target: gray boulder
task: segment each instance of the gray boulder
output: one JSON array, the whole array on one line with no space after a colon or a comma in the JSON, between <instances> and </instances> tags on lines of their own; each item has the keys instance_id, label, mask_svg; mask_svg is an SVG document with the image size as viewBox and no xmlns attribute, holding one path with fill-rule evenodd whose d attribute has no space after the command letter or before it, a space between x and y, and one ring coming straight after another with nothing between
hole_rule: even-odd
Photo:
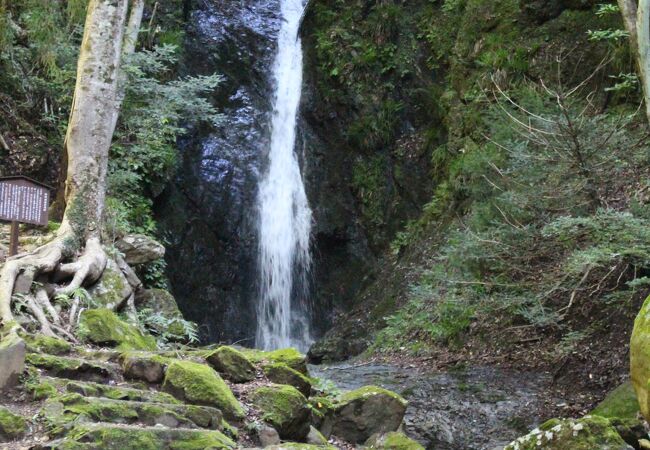
<instances>
[{"instance_id":1,"label":"gray boulder","mask_svg":"<svg viewBox=\"0 0 650 450\"><path fill-rule=\"evenodd\" d=\"M115 244L119 251L124 254L124 258L128 264L142 264L155 261L163 257L165 253L165 249L163 245L148 236L137 234L133 235L127 235L120 239Z\"/></svg>"},{"instance_id":2,"label":"gray boulder","mask_svg":"<svg viewBox=\"0 0 650 450\"><path fill-rule=\"evenodd\" d=\"M352 443L363 443L372 435L378 433L385 433L396 431L401 424L407 407L407 402L398 394L376 386L366 386L342 395L340 402L336 404L333 411L323 424L320 430L327 436L332 434Z\"/></svg>"},{"instance_id":3,"label":"gray boulder","mask_svg":"<svg viewBox=\"0 0 650 450\"><path fill-rule=\"evenodd\" d=\"M11 332L0 340L0 391L13 387L18 382L19 376L23 373L26 354L26 345L23 339Z\"/></svg>"}]
</instances>

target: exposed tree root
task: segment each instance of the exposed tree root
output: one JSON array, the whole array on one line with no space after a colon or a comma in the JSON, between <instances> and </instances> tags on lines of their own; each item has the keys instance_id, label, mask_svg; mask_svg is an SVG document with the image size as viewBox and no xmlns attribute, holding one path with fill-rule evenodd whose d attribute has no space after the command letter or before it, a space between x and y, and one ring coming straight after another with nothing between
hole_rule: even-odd
<instances>
[{"instance_id":1,"label":"exposed tree root","mask_svg":"<svg viewBox=\"0 0 650 450\"><path fill-rule=\"evenodd\" d=\"M63 225L56 238L50 242L31 252L18 255L7 260L0 271L0 319L6 331L17 331L21 326L15 319L12 309L12 300L19 286L27 286L27 289L20 292L28 313L34 318L39 325L42 334L53 337L60 337L76 342L72 332L78 321L82 310L79 297L74 292L84 286L97 282L106 268L108 258L102 247L98 236L87 239L82 253L74 262L66 263L62 262L66 252L66 246L75 236L70 228ZM64 281L64 285L50 290L50 296L45 288L38 288L32 293L33 281L44 276L50 276L56 283ZM50 297L74 296L67 315L57 310Z\"/></svg>"}]
</instances>

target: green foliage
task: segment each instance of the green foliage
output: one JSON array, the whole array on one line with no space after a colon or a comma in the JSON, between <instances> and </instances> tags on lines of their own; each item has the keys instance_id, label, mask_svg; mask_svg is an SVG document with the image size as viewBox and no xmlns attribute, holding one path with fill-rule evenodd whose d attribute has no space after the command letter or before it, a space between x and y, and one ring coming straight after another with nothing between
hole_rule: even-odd
<instances>
[{"instance_id":1,"label":"green foliage","mask_svg":"<svg viewBox=\"0 0 650 450\"><path fill-rule=\"evenodd\" d=\"M184 319L180 316L170 317L162 313L153 310L149 308L144 308L138 311L138 321L145 332L151 333L155 337L161 347L167 346L172 342L186 342L193 344L199 341L198 327L195 323Z\"/></svg>"},{"instance_id":2,"label":"green foliage","mask_svg":"<svg viewBox=\"0 0 650 450\"><path fill-rule=\"evenodd\" d=\"M566 332L556 349L556 356L561 358L577 349L591 331L570 328L566 319L575 314L574 305L582 302L582 312L595 308L627 308L635 293L649 285L645 275L650 268L650 219L647 206L633 202L629 190L643 178L640 168L647 164L648 152L644 129L639 127L637 117L628 109L608 114L595 111L584 97L568 95L530 85L523 85L495 102L483 115L489 133L483 146L467 139L461 153L448 164L448 182L442 185L430 207L433 219L411 222L392 244L394 253L417 241L429 223L437 222L448 204L465 205L466 214L447 229L432 268L425 270L407 302L393 315L386 319L387 327L378 334L373 347L375 351L393 351L402 348L415 353L425 351L434 344L454 345L474 318L504 317L512 323L526 323L538 328L560 328ZM603 206L617 204L616 208Z\"/></svg>"},{"instance_id":3,"label":"green foliage","mask_svg":"<svg viewBox=\"0 0 650 450\"><path fill-rule=\"evenodd\" d=\"M154 49L137 52L126 62L124 69L128 77L126 93L119 124L111 151L109 166L108 195L106 220L111 233L117 236L131 232L154 234L155 228L151 210L152 204L150 197L158 195L176 170L176 138L185 131L185 127L199 120L216 123L220 117L206 98L220 83L221 77L216 75L174 79L172 70L178 58L177 47L170 45L163 45Z\"/></svg>"},{"instance_id":4,"label":"green foliage","mask_svg":"<svg viewBox=\"0 0 650 450\"><path fill-rule=\"evenodd\" d=\"M446 345L456 345L460 343L462 334L466 331L470 324L474 315L474 306L469 303L461 290L453 292L443 292L436 289L433 279L415 286L411 295L411 300L394 315L386 318L387 327L382 330L377 336L373 347L375 351L384 351L407 350L415 354L434 343Z\"/></svg>"},{"instance_id":5,"label":"green foliage","mask_svg":"<svg viewBox=\"0 0 650 450\"><path fill-rule=\"evenodd\" d=\"M382 225L384 220L383 201L385 188L385 176L384 172L385 162L381 156L377 156L367 161L359 159L355 163L352 168L353 176L352 182L358 197L361 201L362 205L362 213L369 222L375 225Z\"/></svg>"}]
</instances>

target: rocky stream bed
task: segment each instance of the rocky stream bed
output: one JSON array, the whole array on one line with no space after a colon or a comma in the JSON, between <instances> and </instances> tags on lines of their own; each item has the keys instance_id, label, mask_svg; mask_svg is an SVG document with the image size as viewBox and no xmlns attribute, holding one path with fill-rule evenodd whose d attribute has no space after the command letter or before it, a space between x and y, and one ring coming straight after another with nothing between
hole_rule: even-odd
<instances>
[{"instance_id":1,"label":"rocky stream bed","mask_svg":"<svg viewBox=\"0 0 650 450\"><path fill-rule=\"evenodd\" d=\"M310 366L310 373L314 376L330 381L343 390L352 390L367 384L377 385L399 393L409 401L404 423L406 433L429 449L444 450L484 450L501 449L511 441L547 418L537 415L547 402L561 404L562 400L550 394L548 388L551 378L550 374L513 372L496 368L485 367L465 368L445 372L429 373L419 371L415 366L399 367L387 364L345 363L336 365Z\"/></svg>"}]
</instances>

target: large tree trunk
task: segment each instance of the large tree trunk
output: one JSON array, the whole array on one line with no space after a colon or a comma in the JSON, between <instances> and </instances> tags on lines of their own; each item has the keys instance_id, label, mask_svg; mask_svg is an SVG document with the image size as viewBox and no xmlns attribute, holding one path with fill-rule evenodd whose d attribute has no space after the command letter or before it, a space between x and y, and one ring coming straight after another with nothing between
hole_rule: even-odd
<instances>
[{"instance_id":1,"label":"large tree trunk","mask_svg":"<svg viewBox=\"0 0 650 450\"><path fill-rule=\"evenodd\" d=\"M128 0L90 0L79 57L75 90L65 142L65 149L68 163L64 197L66 205L61 226L54 240L35 251L8 259L0 272L0 318L4 327L17 328L11 309L11 301L16 281L20 275L30 281L40 274L54 272L57 279L72 279L69 283L58 289L57 293L69 294L79 287L96 281L105 269L107 258L101 245L101 231L106 189L106 182L109 150L123 98L124 78L119 74L124 52L133 52L142 16L143 0L132 0L131 15L127 29ZM50 331L41 307L43 295L39 292L41 301L27 303L43 328Z\"/></svg>"}]
</instances>

